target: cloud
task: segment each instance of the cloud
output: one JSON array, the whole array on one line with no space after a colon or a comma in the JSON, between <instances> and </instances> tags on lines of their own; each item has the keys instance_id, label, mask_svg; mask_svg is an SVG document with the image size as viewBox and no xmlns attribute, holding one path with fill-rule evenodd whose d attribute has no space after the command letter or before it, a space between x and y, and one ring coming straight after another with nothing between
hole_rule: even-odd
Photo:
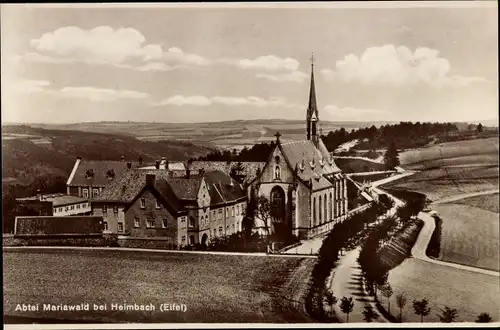
<instances>
[{"instance_id":1,"label":"cloud","mask_svg":"<svg viewBox=\"0 0 500 330\"><path fill-rule=\"evenodd\" d=\"M227 60L227 63L235 65L242 69L257 69L269 71L296 71L299 66L299 62L292 58L281 58L277 56L271 55L267 55L265 56L261 56L254 59L249 59Z\"/></svg>"},{"instance_id":2,"label":"cloud","mask_svg":"<svg viewBox=\"0 0 500 330\"><path fill-rule=\"evenodd\" d=\"M218 104L228 106L253 106L261 108L266 107L300 108L300 105L287 102L287 99L275 97L268 99L264 99L256 96L242 97L215 96L211 97L199 96L190 96L176 95L153 105L158 106L172 105L181 106L187 105L196 106L208 106Z\"/></svg>"},{"instance_id":3,"label":"cloud","mask_svg":"<svg viewBox=\"0 0 500 330\"><path fill-rule=\"evenodd\" d=\"M187 53L176 47L172 47L165 51L160 44L148 44L143 34L134 28L124 28L114 29L108 26L101 26L88 30L71 26L60 28L52 32L45 33L38 38L31 40L30 44L34 51L27 53L22 57L26 60L36 62L61 63L68 63L81 62L95 64L109 64L124 68L135 69L142 71L165 71L176 67L169 65L191 65L202 66L211 64L211 61L199 55ZM130 65L131 61L142 62L148 64Z\"/></svg>"},{"instance_id":4,"label":"cloud","mask_svg":"<svg viewBox=\"0 0 500 330\"><path fill-rule=\"evenodd\" d=\"M308 75L300 71L294 71L289 73L275 74L258 73L257 72L256 77L266 79L275 82L296 82L301 83L305 81L308 77Z\"/></svg>"},{"instance_id":5,"label":"cloud","mask_svg":"<svg viewBox=\"0 0 500 330\"><path fill-rule=\"evenodd\" d=\"M380 47L371 47L367 49L359 56L352 54L346 55L343 59L336 62L335 70L327 69L320 71L327 80L338 80L346 82L359 82L365 84L387 84L396 85L421 83L439 87L447 85L456 86L461 86L469 84L473 82L487 82L485 78L473 77L449 76L450 68L450 64L447 59L439 56L439 51L434 49L424 47L420 47L413 51L404 46L385 45Z\"/></svg>"},{"instance_id":6,"label":"cloud","mask_svg":"<svg viewBox=\"0 0 500 330\"><path fill-rule=\"evenodd\" d=\"M44 80L17 80L19 81L9 82L5 81L5 91L9 93L20 93L24 94L39 93L45 91L45 87L50 86L52 82Z\"/></svg>"},{"instance_id":7,"label":"cloud","mask_svg":"<svg viewBox=\"0 0 500 330\"><path fill-rule=\"evenodd\" d=\"M364 108L342 107L342 108L335 105L325 105L324 110L328 116L338 119L349 119L360 120L361 117L363 120L370 119L385 119L393 113L384 110Z\"/></svg>"},{"instance_id":8,"label":"cloud","mask_svg":"<svg viewBox=\"0 0 500 330\"><path fill-rule=\"evenodd\" d=\"M117 90L104 88L88 87L65 87L53 94L56 96L64 98L74 98L87 99L94 102L109 102L121 100L138 100L148 98L149 94L141 92L129 90Z\"/></svg>"}]
</instances>

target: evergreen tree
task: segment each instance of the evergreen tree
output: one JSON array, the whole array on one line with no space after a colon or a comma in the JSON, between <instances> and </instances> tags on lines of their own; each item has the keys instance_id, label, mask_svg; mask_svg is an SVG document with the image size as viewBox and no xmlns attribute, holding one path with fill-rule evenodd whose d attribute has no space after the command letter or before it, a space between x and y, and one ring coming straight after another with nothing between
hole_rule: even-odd
<instances>
[{"instance_id":1,"label":"evergreen tree","mask_svg":"<svg viewBox=\"0 0 500 330\"><path fill-rule=\"evenodd\" d=\"M389 170L393 169L400 164L398 152L394 142L392 140L388 147L384 156L384 162L386 166L387 169Z\"/></svg>"}]
</instances>

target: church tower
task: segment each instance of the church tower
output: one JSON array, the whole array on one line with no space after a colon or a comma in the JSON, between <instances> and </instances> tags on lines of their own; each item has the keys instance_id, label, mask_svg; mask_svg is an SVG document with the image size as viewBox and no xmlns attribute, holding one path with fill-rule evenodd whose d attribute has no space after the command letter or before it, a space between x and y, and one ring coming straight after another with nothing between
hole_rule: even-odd
<instances>
[{"instance_id":1,"label":"church tower","mask_svg":"<svg viewBox=\"0 0 500 330\"><path fill-rule=\"evenodd\" d=\"M312 140L317 147L320 137L318 133L319 131L319 118L316 100L315 86L314 77L314 58L312 55L311 60L311 76L310 87L309 102L307 110L307 116L306 120L307 124L307 140Z\"/></svg>"}]
</instances>

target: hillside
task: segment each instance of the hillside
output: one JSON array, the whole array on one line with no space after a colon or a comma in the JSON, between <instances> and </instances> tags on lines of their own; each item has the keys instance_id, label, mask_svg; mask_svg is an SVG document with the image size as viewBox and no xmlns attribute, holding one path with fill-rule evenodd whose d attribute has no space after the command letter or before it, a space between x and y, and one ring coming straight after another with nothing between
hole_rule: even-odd
<instances>
[{"instance_id":1,"label":"hillside","mask_svg":"<svg viewBox=\"0 0 500 330\"><path fill-rule=\"evenodd\" d=\"M186 160L192 157L203 155L211 151L211 148L195 145L187 142L171 141L161 141L155 142L138 140L134 137L105 133L93 133L74 130L61 130L37 128L26 126L3 126L2 131L2 169L3 183L9 182L21 184L32 184L36 177L46 175L68 177L76 157L80 156L86 159L117 160L124 156L126 160L136 160L141 156L145 162L152 162L164 156L172 160Z\"/></svg>"}]
</instances>

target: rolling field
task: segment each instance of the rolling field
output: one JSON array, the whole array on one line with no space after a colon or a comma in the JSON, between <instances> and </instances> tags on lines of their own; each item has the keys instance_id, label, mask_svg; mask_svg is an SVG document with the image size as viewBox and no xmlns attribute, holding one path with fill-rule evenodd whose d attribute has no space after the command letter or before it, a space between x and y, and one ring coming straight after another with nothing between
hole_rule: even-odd
<instances>
[{"instance_id":1,"label":"rolling field","mask_svg":"<svg viewBox=\"0 0 500 330\"><path fill-rule=\"evenodd\" d=\"M451 161L454 165L460 158L465 157L467 165L468 164L478 163L485 164L484 155L488 158L487 162L492 162L498 164L499 140L497 136L493 138L490 138L451 142L433 145L428 147L405 151L400 153L399 157L401 165L402 165L406 168L418 169L418 166L426 166L426 163L430 163L444 159L455 158ZM438 162L434 166L442 166L442 163ZM473 158L480 158L476 160ZM407 166L411 164L413 166Z\"/></svg>"},{"instance_id":2,"label":"rolling field","mask_svg":"<svg viewBox=\"0 0 500 330\"><path fill-rule=\"evenodd\" d=\"M448 167L421 171L414 174L392 182L382 186L382 188L404 189L425 193L430 200L435 201L442 198L465 193L476 192L497 189L499 185L498 181L499 177L499 167L494 165L488 165L484 166Z\"/></svg>"},{"instance_id":3,"label":"rolling field","mask_svg":"<svg viewBox=\"0 0 500 330\"><path fill-rule=\"evenodd\" d=\"M485 312L490 314L494 321L499 321L500 301L500 277L465 271L412 258L408 258L401 265L390 271L388 280L394 292L391 298L391 312L396 315L400 315L396 303L396 295L404 292L409 300L403 310L403 322L420 322L420 317L414 314L412 306L412 300L428 299L431 309L430 314L424 318L424 322L439 322L438 314L445 305L458 310L457 322L474 322L479 314ZM384 297L384 306L387 301Z\"/></svg>"},{"instance_id":4,"label":"rolling field","mask_svg":"<svg viewBox=\"0 0 500 330\"><path fill-rule=\"evenodd\" d=\"M215 322L220 323L243 322L312 322L303 309L302 295L307 289L308 278L315 260L311 258L287 258L252 256L141 252L123 251L29 249L31 250L4 250L4 322L21 319L28 323L32 320L43 323L44 318L63 323L72 321L87 322ZM108 311L70 312L59 311L41 312L14 312L17 303L32 304L78 304L86 302L92 304L107 304ZM110 311L112 303L152 304L171 303L186 304L187 312L160 312L158 308L155 312L137 311Z\"/></svg>"},{"instance_id":5,"label":"rolling field","mask_svg":"<svg viewBox=\"0 0 500 330\"><path fill-rule=\"evenodd\" d=\"M478 208L484 210L496 213L500 213L499 202L499 194L490 194L488 195L478 196L466 198L453 202L454 204L458 204L467 205Z\"/></svg>"},{"instance_id":6,"label":"rolling field","mask_svg":"<svg viewBox=\"0 0 500 330\"><path fill-rule=\"evenodd\" d=\"M437 211L442 219L442 230L441 247L439 259L445 261L457 263L475 267L498 271L499 269L499 214L473 206L454 203L432 205L432 209ZM491 197L487 195L477 197Z\"/></svg>"}]
</instances>

